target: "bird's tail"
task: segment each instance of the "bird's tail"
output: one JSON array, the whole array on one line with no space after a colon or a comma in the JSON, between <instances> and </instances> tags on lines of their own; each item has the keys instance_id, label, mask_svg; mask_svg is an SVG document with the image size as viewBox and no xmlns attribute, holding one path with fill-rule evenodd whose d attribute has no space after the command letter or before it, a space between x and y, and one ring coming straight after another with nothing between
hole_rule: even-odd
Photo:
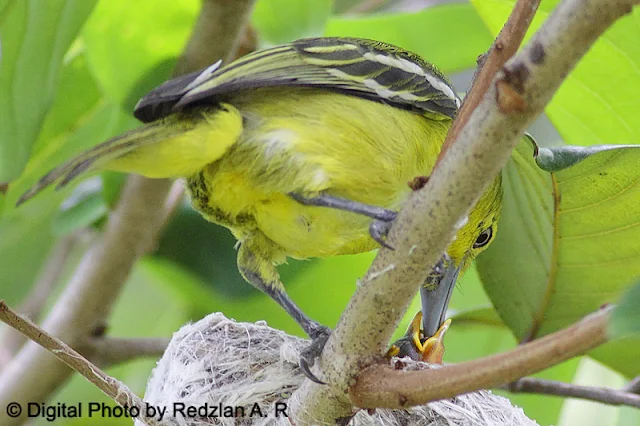
<instances>
[{"instance_id":1,"label":"bird's tail","mask_svg":"<svg viewBox=\"0 0 640 426\"><path fill-rule=\"evenodd\" d=\"M33 197L47 187L55 184L57 188L61 188L80 175L90 170L103 169L136 173L149 177L170 177L187 176L219 158L238 138L242 130L242 119L240 113L232 106L223 104L218 108L198 117L175 114L132 130L104 142L52 170L21 196L17 203L19 205Z\"/></svg>"},{"instance_id":2,"label":"bird's tail","mask_svg":"<svg viewBox=\"0 0 640 426\"><path fill-rule=\"evenodd\" d=\"M86 172L97 168L120 156L140 147L185 131L184 127L169 127L161 120L132 130L101 143L63 164L50 171L19 198L17 206L30 199L46 188L55 184L57 189L65 186L73 179Z\"/></svg>"}]
</instances>

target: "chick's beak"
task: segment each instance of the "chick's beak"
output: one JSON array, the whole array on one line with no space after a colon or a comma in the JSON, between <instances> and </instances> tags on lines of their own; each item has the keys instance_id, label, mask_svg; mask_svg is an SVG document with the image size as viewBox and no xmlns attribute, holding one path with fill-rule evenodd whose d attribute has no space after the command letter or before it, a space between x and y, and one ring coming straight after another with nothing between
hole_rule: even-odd
<instances>
[{"instance_id":1,"label":"chick's beak","mask_svg":"<svg viewBox=\"0 0 640 426\"><path fill-rule=\"evenodd\" d=\"M427 337L434 336L444 322L449 302L460 271L460 266L456 266L454 262L445 254L440 262L436 265L420 290L422 305L423 334Z\"/></svg>"}]
</instances>

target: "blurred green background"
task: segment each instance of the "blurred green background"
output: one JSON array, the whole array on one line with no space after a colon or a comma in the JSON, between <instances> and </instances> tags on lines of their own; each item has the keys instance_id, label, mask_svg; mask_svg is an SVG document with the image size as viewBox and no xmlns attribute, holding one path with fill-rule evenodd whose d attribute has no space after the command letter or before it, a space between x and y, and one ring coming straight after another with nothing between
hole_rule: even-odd
<instances>
[{"instance_id":1,"label":"blurred green background","mask_svg":"<svg viewBox=\"0 0 640 426\"><path fill-rule=\"evenodd\" d=\"M200 0L22 0L0 0L0 182L10 182L8 193L0 196L0 298L17 307L34 286L46 260L63 236L89 228L75 244L58 285L63 286L92 235L99 232L124 180L120 174L102 174L61 192L48 191L16 210L14 201L45 172L88 147L137 124L130 113L138 98L167 78L190 33L200 5ZM266 320L269 325L302 336L302 331L276 304L243 281L236 269L234 241L229 231L206 222L184 202L164 232L156 252L138 263L109 322L110 336L169 336L185 323L217 310L239 321ZM464 93L477 57L487 49L513 5L510 1L475 0L471 2L320 0L258 0L251 19L261 48L307 36L357 36L383 40L414 51L441 68ZM638 143L640 105L629 93L639 93L638 12L616 26L565 84L543 118L531 129L541 145L615 143ZM309 316L332 328L376 253L292 262L279 268L289 293ZM451 315L460 314L447 337L447 362L459 362L498 352L516 345L517 326L508 328L496 314L475 267L460 280L451 303ZM511 400L542 425L640 425L640 415L637 410L542 396L508 395ZM570 361L544 372L540 377L584 384L618 387L626 381L621 373L587 358ZM141 396L155 360L138 360L108 370ZM97 389L75 376L55 398L59 401L107 401ZM497 262L512 262L496 249L481 260L480 273L487 282ZM60 425L127 425L131 420L101 419L57 420ZM487 285L503 319L509 301L499 301L500 287ZM397 335L401 334L420 304L415 299ZM535 28L556 2L543 2ZM624 374L640 374L640 365L632 365ZM640 273L635 259L631 275ZM52 292L49 303L53 303L59 288Z\"/></svg>"}]
</instances>

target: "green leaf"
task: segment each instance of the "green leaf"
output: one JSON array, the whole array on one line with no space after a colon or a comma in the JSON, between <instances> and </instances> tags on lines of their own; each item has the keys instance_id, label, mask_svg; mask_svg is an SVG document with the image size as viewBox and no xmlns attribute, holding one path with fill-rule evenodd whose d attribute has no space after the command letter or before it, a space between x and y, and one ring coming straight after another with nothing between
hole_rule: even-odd
<instances>
[{"instance_id":1,"label":"green leaf","mask_svg":"<svg viewBox=\"0 0 640 426\"><path fill-rule=\"evenodd\" d=\"M464 3L453 3L426 8L416 13L401 13L356 17L334 17L327 23L326 36L347 36L368 38L392 43L418 54L426 60L435 64L445 73L451 73L476 66L476 57L483 53L494 40L471 5Z\"/></svg>"},{"instance_id":2,"label":"green leaf","mask_svg":"<svg viewBox=\"0 0 640 426\"><path fill-rule=\"evenodd\" d=\"M116 131L123 130L135 123L134 119L128 119L111 104L105 101L87 66L86 58L81 48L77 55L68 58L68 61L61 70L59 89L48 111L38 139L33 147L32 154L27 167L22 175L9 186L8 203L11 211L17 198L42 176L47 172L87 148L96 144ZM40 196L26 205L38 202ZM62 197L58 196L58 203Z\"/></svg>"},{"instance_id":3,"label":"green leaf","mask_svg":"<svg viewBox=\"0 0 640 426\"><path fill-rule=\"evenodd\" d=\"M252 17L252 22L265 46L275 45L284 43L301 38L322 36L326 22L330 15L334 0L259 0L256 5Z\"/></svg>"},{"instance_id":4,"label":"green leaf","mask_svg":"<svg viewBox=\"0 0 640 426\"><path fill-rule=\"evenodd\" d=\"M111 0L100 2L84 29L83 34L87 47L87 53L92 70L105 94L120 104L125 111L131 111L136 101L144 94L170 77L169 73L176 58L180 55L190 33L201 2L197 0L136 0L134 8L130 0ZM149 74L154 67L158 72Z\"/></svg>"},{"instance_id":5,"label":"green leaf","mask_svg":"<svg viewBox=\"0 0 640 426\"><path fill-rule=\"evenodd\" d=\"M450 317L457 326L480 325L498 327L504 327L504 323L495 310L491 307L478 307L472 309L464 310L457 312Z\"/></svg>"},{"instance_id":6,"label":"green leaf","mask_svg":"<svg viewBox=\"0 0 640 426\"><path fill-rule=\"evenodd\" d=\"M626 337L630 335L640 335L640 282L636 281L636 285L630 288L624 293L612 314L609 326L609 335L613 338L619 338Z\"/></svg>"},{"instance_id":7,"label":"green leaf","mask_svg":"<svg viewBox=\"0 0 640 426\"><path fill-rule=\"evenodd\" d=\"M548 173L540 169L533 160L533 148L529 141L523 141L515 151L503 174L504 182L503 211L495 243L478 259L478 268L487 292L500 316L520 340L539 337L567 326L606 303L613 303L640 272L640 224L637 213L640 209L640 193L637 189L640 178L640 147L595 147L580 153L582 160L569 167L561 168L553 161L547 163L556 172ZM640 365L630 360L640 358L640 341L611 342L591 353L599 360L627 375L640 374ZM562 159L567 148L552 148L544 157ZM622 344L625 351L618 350Z\"/></svg>"},{"instance_id":8,"label":"green leaf","mask_svg":"<svg viewBox=\"0 0 640 426\"><path fill-rule=\"evenodd\" d=\"M25 0L0 3L0 39L2 43L0 69L0 138L0 182L9 182L19 176L28 160L32 146L37 137L46 113L53 99L57 87L59 71L63 61L63 56L74 39L95 4L95 0Z\"/></svg>"},{"instance_id":9,"label":"green leaf","mask_svg":"<svg viewBox=\"0 0 640 426\"><path fill-rule=\"evenodd\" d=\"M116 105L104 101L87 67L81 48L74 56L69 56L60 73L59 88L48 111L39 137L32 150L32 156L23 174L10 184L5 199L4 211L0 219L0 271L0 293L10 301L16 301L27 294L38 272L44 258L55 240L52 227L52 221L62 201L72 188L66 188L59 192L48 190L18 208L14 205L19 196L47 172L79 152L116 132L124 130L134 124L134 120L125 116Z\"/></svg>"},{"instance_id":10,"label":"green leaf","mask_svg":"<svg viewBox=\"0 0 640 426\"><path fill-rule=\"evenodd\" d=\"M172 301L170 303L181 308L179 309L184 312L185 319L191 319L196 320L201 318L214 311L212 307L216 304L216 300L207 289L200 278L180 265L170 261L155 257L147 257L142 260L142 266L140 270L144 271L145 279L151 282L157 287L155 291ZM123 314L126 316L128 311L123 310ZM177 326L182 324L178 321Z\"/></svg>"},{"instance_id":11,"label":"green leaf","mask_svg":"<svg viewBox=\"0 0 640 426\"><path fill-rule=\"evenodd\" d=\"M120 197L120 194L126 182L127 174L116 172L106 171L101 173L102 181L102 196L109 210L113 209L116 205Z\"/></svg>"},{"instance_id":12,"label":"green leaf","mask_svg":"<svg viewBox=\"0 0 640 426\"><path fill-rule=\"evenodd\" d=\"M640 45L637 41L640 37L640 8L635 8L632 12L615 23L594 45L565 80L546 110L548 116L566 142L573 145L620 144L636 144L640 139L640 105L637 101L637 95L640 91ZM506 20L514 4L513 0L471 0L473 4L493 34L497 34ZM541 25L558 1L542 1L529 32L528 37Z\"/></svg>"},{"instance_id":13,"label":"green leaf","mask_svg":"<svg viewBox=\"0 0 640 426\"><path fill-rule=\"evenodd\" d=\"M95 177L88 179L77 185L72 193L62 204L58 212L53 220L53 225L56 235L66 235L71 233L76 230L90 226L105 217L109 210L102 196L102 183L99 177Z\"/></svg>"},{"instance_id":14,"label":"green leaf","mask_svg":"<svg viewBox=\"0 0 640 426\"><path fill-rule=\"evenodd\" d=\"M307 267L298 271L293 275L288 272L289 266L284 265L279 268L287 293L301 308L307 315L322 324L333 328L353 293L358 279L363 276L372 261L373 253L365 253L357 255L341 256L315 260ZM265 294L254 291L243 297L232 299L214 288L216 304L209 308L213 311L220 310L227 316L240 321L249 321L266 320L271 327L277 328L294 335L304 336L302 330L286 312ZM250 285L245 282L240 284L250 289Z\"/></svg>"},{"instance_id":15,"label":"green leaf","mask_svg":"<svg viewBox=\"0 0 640 426\"><path fill-rule=\"evenodd\" d=\"M552 149L546 148L540 148L535 158L538 165L541 169L550 172L556 172L572 166L594 154L610 151L608 156L602 155L599 157L601 161L607 161L608 157L618 155L621 148L626 148L631 149L640 148L636 145L597 145L592 147L572 146L566 146L556 147Z\"/></svg>"},{"instance_id":16,"label":"green leaf","mask_svg":"<svg viewBox=\"0 0 640 426\"><path fill-rule=\"evenodd\" d=\"M159 247L155 256L170 260L199 277L208 286L215 287L216 291L230 298L240 298L253 294L252 288L241 276L236 266L236 257L237 253L234 247L237 241L227 229L207 221L189 205L184 204L179 206L173 218L164 231L159 242Z\"/></svg>"}]
</instances>

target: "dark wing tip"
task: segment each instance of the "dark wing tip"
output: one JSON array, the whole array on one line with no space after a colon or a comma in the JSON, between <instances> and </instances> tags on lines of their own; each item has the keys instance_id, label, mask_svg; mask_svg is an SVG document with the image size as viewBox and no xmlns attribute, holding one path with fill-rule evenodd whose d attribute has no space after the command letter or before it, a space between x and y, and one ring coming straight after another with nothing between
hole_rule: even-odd
<instances>
[{"instance_id":1,"label":"dark wing tip","mask_svg":"<svg viewBox=\"0 0 640 426\"><path fill-rule=\"evenodd\" d=\"M134 117L143 123L149 123L164 117L171 113L174 106L180 98L180 95L174 99L165 99L161 100L149 98L149 94L138 101L133 112Z\"/></svg>"},{"instance_id":2,"label":"dark wing tip","mask_svg":"<svg viewBox=\"0 0 640 426\"><path fill-rule=\"evenodd\" d=\"M202 73L202 70L169 80L157 87L140 99L134 108L133 116L144 123L155 121L170 114L175 104L181 99L184 94L184 89Z\"/></svg>"},{"instance_id":3,"label":"dark wing tip","mask_svg":"<svg viewBox=\"0 0 640 426\"><path fill-rule=\"evenodd\" d=\"M171 79L162 84L140 99L134 108L133 116L145 124L167 116L179 109L179 104L184 95L191 89L190 85L196 85L206 80L220 68L221 60L204 69Z\"/></svg>"}]
</instances>

